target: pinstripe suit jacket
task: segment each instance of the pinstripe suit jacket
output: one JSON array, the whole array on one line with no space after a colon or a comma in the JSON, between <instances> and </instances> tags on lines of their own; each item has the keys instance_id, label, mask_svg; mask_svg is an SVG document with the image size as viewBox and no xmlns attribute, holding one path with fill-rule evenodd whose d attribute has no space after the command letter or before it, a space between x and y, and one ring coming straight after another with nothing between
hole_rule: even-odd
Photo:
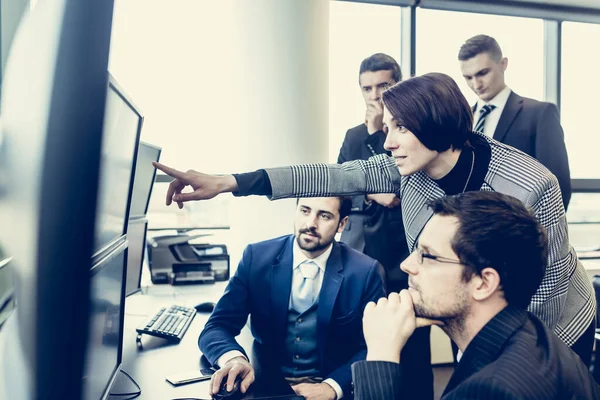
<instances>
[{"instance_id":1,"label":"pinstripe suit jacket","mask_svg":"<svg viewBox=\"0 0 600 400\"><path fill-rule=\"evenodd\" d=\"M486 324L467 347L444 392L441 400L476 399L537 400L600 399L600 388L578 356L560 340L536 317L523 311L508 306ZM380 400L402 399L410 382L402 382L401 365L394 363L375 361L359 361L352 365L355 400L375 399Z\"/></svg>"},{"instance_id":2,"label":"pinstripe suit jacket","mask_svg":"<svg viewBox=\"0 0 600 400\"><path fill-rule=\"evenodd\" d=\"M591 323L595 315L596 304L593 289L584 269L568 239L567 222L557 178L537 161L523 152L475 132L470 140L474 143L485 140L491 148L491 160L481 190L496 191L518 198L535 214L548 233L549 241L549 254L548 265L542 283L532 299L529 310L540 319L570 347L581 336ZM272 198L332 196L339 195L353 195L363 193L395 193L401 198L403 218L409 249L413 249L416 240L432 213L426 204L429 200L439 198L445 195L442 189L422 171L409 176L401 176L391 156L378 155L366 160L357 160L341 164L314 164L266 169L272 188Z\"/></svg>"}]
</instances>

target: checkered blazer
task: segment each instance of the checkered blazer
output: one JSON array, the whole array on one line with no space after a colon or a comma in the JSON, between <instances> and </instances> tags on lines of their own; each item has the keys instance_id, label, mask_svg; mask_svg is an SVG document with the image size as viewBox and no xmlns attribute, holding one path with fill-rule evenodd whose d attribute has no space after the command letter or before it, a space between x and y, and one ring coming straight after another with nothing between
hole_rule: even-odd
<instances>
[{"instance_id":1,"label":"checkered blazer","mask_svg":"<svg viewBox=\"0 0 600 400\"><path fill-rule=\"evenodd\" d=\"M569 347L587 330L595 315L596 307L593 289L585 271L568 239L568 228L560 190L556 177L537 161L523 152L480 134L491 146L491 159L481 190L496 191L518 198L533 211L547 231L549 239L549 257L547 270L538 291L534 294L529 309L562 339ZM272 199L292 197L311 197L360 194L367 193L395 193L402 201L401 206L409 250L413 249L416 239L433 213L426 205L428 201L445 195L442 189L422 171L409 176L401 176L392 157L382 154L366 160L357 160L339 164L312 164L266 169L272 188Z\"/></svg>"}]
</instances>

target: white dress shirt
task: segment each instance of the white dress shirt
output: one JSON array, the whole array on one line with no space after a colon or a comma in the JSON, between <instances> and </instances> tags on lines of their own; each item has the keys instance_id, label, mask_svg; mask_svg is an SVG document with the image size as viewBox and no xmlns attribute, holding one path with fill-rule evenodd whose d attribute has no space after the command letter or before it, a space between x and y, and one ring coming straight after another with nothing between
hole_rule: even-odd
<instances>
[{"instance_id":1,"label":"white dress shirt","mask_svg":"<svg viewBox=\"0 0 600 400\"><path fill-rule=\"evenodd\" d=\"M495 107L487 116L484 122L483 131L484 134L489 137L493 137L495 131L504 108L511 93L511 89L506 85L505 88L501 91L492 99L488 102L478 99L475 111L474 112L474 121L473 126L476 126L480 116L480 111L483 106L487 104L493 105Z\"/></svg>"},{"instance_id":2,"label":"white dress shirt","mask_svg":"<svg viewBox=\"0 0 600 400\"><path fill-rule=\"evenodd\" d=\"M320 255L313 259L309 259L304 255L299 247L295 238L294 237L293 250L293 255L292 266L293 270L292 281L292 287L300 285L303 279L299 266L308 259L313 262L319 267L319 272L313 281L314 298L318 298L321 289L326 266L329 257L332 251L333 246L332 244ZM228 361L239 356L245 356L237 350L232 350L225 353L218 358L217 365L221 367ZM329 378L322 381L333 388L339 400L343 397L343 392L341 386L334 380Z\"/></svg>"}]
</instances>

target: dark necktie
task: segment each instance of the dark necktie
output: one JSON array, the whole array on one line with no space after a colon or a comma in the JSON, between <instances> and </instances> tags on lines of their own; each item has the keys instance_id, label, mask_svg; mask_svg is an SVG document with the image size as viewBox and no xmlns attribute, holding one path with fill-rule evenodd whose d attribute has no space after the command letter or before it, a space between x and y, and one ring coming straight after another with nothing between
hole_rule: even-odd
<instances>
[{"instance_id":1,"label":"dark necktie","mask_svg":"<svg viewBox=\"0 0 600 400\"><path fill-rule=\"evenodd\" d=\"M474 130L475 131L483 133L484 131L484 125L486 117L488 116L490 112L496 108L496 106L487 104L480 108L480 116Z\"/></svg>"}]
</instances>

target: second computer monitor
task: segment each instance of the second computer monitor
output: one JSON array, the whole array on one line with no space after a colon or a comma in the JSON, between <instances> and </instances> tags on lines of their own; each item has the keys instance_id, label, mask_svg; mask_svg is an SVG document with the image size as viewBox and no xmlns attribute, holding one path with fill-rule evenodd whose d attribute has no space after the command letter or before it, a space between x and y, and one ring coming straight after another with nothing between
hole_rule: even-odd
<instances>
[{"instance_id":1,"label":"second computer monitor","mask_svg":"<svg viewBox=\"0 0 600 400\"><path fill-rule=\"evenodd\" d=\"M130 212L130 217L139 217L147 214L152 189L156 174L156 170L151 163L154 161L158 162L161 154L161 148L145 142L140 142L136 164L135 177Z\"/></svg>"},{"instance_id":2,"label":"second computer monitor","mask_svg":"<svg viewBox=\"0 0 600 400\"><path fill-rule=\"evenodd\" d=\"M105 250L118 238L126 233L131 197L133 186L135 166L143 118L139 110L119 86L112 76L109 83L106 103L99 188L94 249L97 253Z\"/></svg>"},{"instance_id":3,"label":"second computer monitor","mask_svg":"<svg viewBox=\"0 0 600 400\"><path fill-rule=\"evenodd\" d=\"M141 282L141 278L144 262L146 247L147 219L142 217L130 219L128 229L127 238L129 242L126 284L126 296L130 295L140 290Z\"/></svg>"}]
</instances>

